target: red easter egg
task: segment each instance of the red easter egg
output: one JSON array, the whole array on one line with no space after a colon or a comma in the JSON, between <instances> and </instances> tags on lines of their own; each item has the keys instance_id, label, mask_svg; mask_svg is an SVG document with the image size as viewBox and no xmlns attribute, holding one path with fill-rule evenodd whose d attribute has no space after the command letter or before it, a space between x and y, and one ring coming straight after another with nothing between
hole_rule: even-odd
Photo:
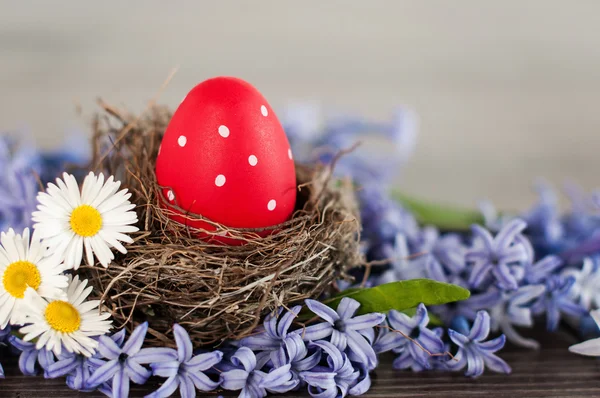
<instances>
[{"instance_id":1,"label":"red easter egg","mask_svg":"<svg viewBox=\"0 0 600 398\"><path fill-rule=\"evenodd\" d=\"M166 187L163 193L166 202L175 205L187 212L198 215L232 228L266 228L285 222L293 213L296 200L296 180L295 167L289 143L279 120L266 100L256 88L241 79L230 77L217 77L202 82L192 89L175 112L165 133L156 163L156 174L159 185ZM172 219L196 228L215 230L210 224L190 221L176 215Z\"/></svg>"}]
</instances>

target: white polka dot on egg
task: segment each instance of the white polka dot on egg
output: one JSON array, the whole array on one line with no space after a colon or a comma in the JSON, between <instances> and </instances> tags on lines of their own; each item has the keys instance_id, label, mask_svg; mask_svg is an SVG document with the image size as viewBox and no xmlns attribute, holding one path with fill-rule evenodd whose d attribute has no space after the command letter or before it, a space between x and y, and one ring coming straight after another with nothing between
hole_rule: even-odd
<instances>
[{"instance_id":1,"label":"white polka dot on egg","mask_svg":"<svg viewBox=\"0 0 600 398\"><path fill-rule=\"evenodd\" d=\"M174 201L175 197L174 192L171 190L169 190L167 194L169 202L170 201Z\"/></svg>"},{"instance_id":2,"label":"white polka dot on egg","mask_svg":"<svg viewBox=\"0 0 600 398\"><path fill-rule=\"evenodd\" d=\"M268 115L268 110L265 105L261 105L261 114L265 117L269 116Z\"/></svg>"},{"instance_id":3,"label":"white polka dot on egg","mask_svg":"<svg viewBox=\"0 0 600 398\"><path fill-rule=\"evenodd\" d=\"M270 200L268 203L267 207L269 211L271 211L275 210L277 204L275 200Z\"/></svg>"},{"instance_id":4,"label":"white polka dot on egg","mask_svg":"<svg viewBox=\"0 0 600 398\"><path fill-rule=\"evenodd\" d=\"M185 147L185 146L187 143L187 137L182 135L178 138L178 143L180 147Z\"/></svg>"},{"instance_id":5,"label":"white polka dot on egg","mask_svg":"<svg viewBox=\"0 0 600 398\"><path fill-rule=\"evenodd\" d=\"M230 132L229 128L227 126L223 125L222 125L218 127L218 132L223 138L227 138L229 136Z\"/></svg>"},{"instance_id":6,"label":"white polka dot on egg","mask_svg":"<svg viewBox=\"0 0 600 398\"><path fill-rule=\"evenodd\" d=\"M221 187L225 184L226 180L226 177L223 175L221 174L217 176L215 180L215 185L219 187Z\"/></svg>"},{"instance_id":7,"label":"white polka dot on egg","mask_svg":"<svg viewBox=\"0 0 600 398\"><path fill-rule=\"evenodd\" d=\"M248 159L249 164L252 166L256 166L258 162L258 160L256 156L254 155L250 155Z\"/></svg>"},{"instance_id":8,"label":"white polka dot on egg","mask_svg":"<svg viewBox=\"0 0 600 398\"><path fill-rule=\"evenodd\" d=\"M288 156L291 161L293 158L292 152L291 149L288 149Z\"/></svg>"}]
</instances>

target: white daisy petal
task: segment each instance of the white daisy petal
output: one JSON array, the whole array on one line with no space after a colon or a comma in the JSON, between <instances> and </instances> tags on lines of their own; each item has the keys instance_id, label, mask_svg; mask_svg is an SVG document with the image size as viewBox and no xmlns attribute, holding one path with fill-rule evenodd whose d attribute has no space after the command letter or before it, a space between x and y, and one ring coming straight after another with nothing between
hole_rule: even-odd
<instances>
[{"instance_id":1,"label":"white daisy petal","mask_svg":"<svg viewBox=\"0 0 600 398\"><path fill-rule=\"evenodd\" d=\"M13 309L15 305L15 300L13 299L9 299L5 301L5 303L0 306L0 328L3 329L7 326L11 317Z\"/></svg>"},{"instance_id":2,"label":"white daisy petal","mask_svg":"<svg viewBox=\"0 0 600 398\"><path fill-rule=\"evenodd\" d=\"M69 286L67 290L67 295L70 297L78 297L78 296L85 288L87 284L87 280L86 280L81 283L79 283L79 275L75 275L73 279L70 282Z\"/></svg>"},{"instance_id":3,"label":"white daisy petal","mask_svg":"<svg viewBox=\"0 0 600 398\"><path fill-rule=\"evenodd\" d=\"M94 253L91 246L91 241L93 238L86 237L85 239L84 237L84 243L86 255L86 260L87 264L91 266L92 265L94 264Z\"/></svg>"},{"instance_id":4,"label":"white daisy petal","mask_svg":"<svg viewBox=\"0 0 600 398\"><path fill-rule=\"evenodd\" d=\"M101 204L107 199L116 193L120 187L120 182L114 182L114 177L110 176L101 190L97 197L93 199L91 203L89 203L91 206L97 208Z\"/></svg>"},{"instance_id":5,"label":"white daisy petal","mask_svg":"<svg viewBox=\"0 0 600 398\"><path fill-rule=\"evenodd\" d=\"M105 182L105 178L103 173L101 173L95 178L94 179L93 173L90 173L94 181L93 186L88 197L86 199L85 203L91 203L100 193L103 187Z\"/></svg>"},{"instance_id":6,"label":"white daisy petal","mask_svg":"<svg viewBox=\"0 0 600 398\"><path fill-rule=\"evenodd\" d=\"M98 209L101 213L105 213L120 207L121 206L126 203L128 203L129 198L131 197L127 190L122 190L98 205Z\"/></svg>"},{"instance_id":7,"label":"white daisy petal","mask_svg":"<svg viewBox=\"0 0 600 398\"><path fill-rule=\"evenodd\" d=\"M114 235L114 234L107 233L103 231L100 232L100 237L104 240L110 245L121 253L126 254L127 252L126 248L118 241Z\"/></svg>"},{"instance_id":8,"label":"white daisy petal","mask_svg":"<svg viewBox=\"0 0 600 398\"><path fill-rule=\"evenodd\" d=\"M86 177L83 184L82 189L82 203L86 203L90 202L92 197L94 196L90 196L95 188L97 184L97 179L92 171Z\"/></svg>"}]
</instances>

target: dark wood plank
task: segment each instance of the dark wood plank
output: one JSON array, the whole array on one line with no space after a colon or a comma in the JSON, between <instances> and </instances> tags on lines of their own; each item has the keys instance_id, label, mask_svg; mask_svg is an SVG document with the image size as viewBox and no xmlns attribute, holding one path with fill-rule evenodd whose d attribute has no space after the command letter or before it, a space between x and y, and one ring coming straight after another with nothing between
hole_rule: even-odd
<instances>
[{"instance_id":1,"label":"dark wood plank","mask_svg":"<svg viewBox=\"0 0 600 398\"><path fill-rule=\"evenodd\" d=\"M488 373L477 379L469 379L460 374L437 372L414 373L409 371L396 371L391 368L392 356L384 356L379 368L373 376L373 387L365 397L378 398L432 396L441 397L473 396L506 397L543 397L600 396L600 361L571 354L566 349L577 340L565 331L556 334L538 333L543 346L540 352L527 351L514 347L508 347L500 354L513 367L513 375L503 375ZM64 384L64 380L45 380L41 377L32 378L21 375L14 359L2 359L8 377L0 382L0 397L17 397L21 398L36 397L56 398L61 397L103 397L98 393L80 393L69 390ZM131 397L141 397L159 386L154 382L146 386L132 386ZM209 397L213 396L234 397L238 395L224 392L203 395ZM285 397L306 397L306 395L290 394Z\"/></svg>"}]
</instances>

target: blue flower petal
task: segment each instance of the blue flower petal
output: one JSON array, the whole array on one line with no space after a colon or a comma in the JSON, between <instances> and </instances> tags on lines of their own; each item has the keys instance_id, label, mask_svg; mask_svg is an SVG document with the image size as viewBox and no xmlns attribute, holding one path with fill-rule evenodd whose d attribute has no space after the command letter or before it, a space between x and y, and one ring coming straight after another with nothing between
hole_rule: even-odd
<instances>
[{"instance_id":1,"label":"blue flower petal","mask_svg":"<svg viewBox=\"0 0 600 398\"><path fill-rule=\"evenodd\" d=\"M485 311L479 311L474 321L471 331L469 335L469 339L478 342L484 340L489 335L490 329L490 318L489 314Z\"/></svg>"},{"instance_id":2,"label":"blue flower petal","mask_svg":"<svg viewBox=\"0 0 600 398\"><path fill-rule=\"evenodd\" d=\"M112 388L112 393L114 398L125 398L129 397L130 385L130 381L125 371L120 371L115 374L113 379Z\"/></svg>"},{"instance_id":3,"label":"blue flower petal","mask_svg":"<svg viewBox=\"0 0 600 398\"><path fill-rule=\"evenodd\" d=\"M527 223L520 219L513 219L506 225L501 229L496 238L497 249L501 250L506 249L511 245L514 240L516 235L522 232L527 227Z\"/></svg>"},{"instance_id":4,"label":"blue flower petal","mask_svg":"<svg viewBox=\"0 0 600 398\"><path fill-rule=\"evenodd\" d=\"M54 363L48 367L45 371L45 377L52 379L65 376L73 371L78 366L77 358L74 354L73 356Z\"/></svg>"},{"instance_id":5,"label":"blue flower petal","mask_svg":"<svg viewBox=\"0 0 600 398\"><path fill-rule=\"evenodd\" d=\"M102 366L95 370L88 380L88 387L96 387L106 382L112 378L118 372L122 372L122 366L118 361L114 360L106 363Z\"/></svg>"},{"instance_id":6,"label":"blue flower petal","mask_svg":"<svg viewBox=\"0 0 600 398\"><path fill-rule=\"evenodd\" d=\"M487 368L495 372L500 373L511 374L511 367L502 359L495 355L490 353L483 356L483 360Z\"/></svg>"},{"instance_id":7,"label":"blue flower petal","mask_svg":"<svg viewBox=\"0 0 600 398\"><path fill-rule=\"evenodd\" d=\"M405 337L398 333L389 331L382 334L377 340L373 347L376 353L384 353L405 345L409 341Z\"/></svg>"},{"instance_id":8,"label":"blue flower petal","mask_svg":"<svg viewBox=\"0 0 600 398\"><path fill-rule=\"evenodd\" d=\"M321 340L328 337L332 334L334 330L331 324L325 322L309 326L299 331L304 341L314 341Z\"/></svg>"},{"instance_id":9,"label":"blue flower petal","mask_svg":"<svg viewBox=\"0 0 600 398\"><path fill-rule=\"evenodd\" d=\"M524 262L528 260L528 255L527 251L523 245L517 244L506 249L502 252L498 254L500 262L507 264Z\"/></svg>"},{"instance_id":10,"label":"blue flower petal","mask_svg":"<svg viewBox=\"0 0 600 398\"><path fill-rule=\"evenodd\" d=\"M8 338L9 343L14 347L19 350L22 351L26 351L35 350L35 344L30 342L26 342L19 338L13 335Z\"/></svg>"},{"instance_id":11,"label":"blue flower petal","mask_svg":"<svg viewBox=\"0 0 600 398\"><path fill-rule=\"evenodd\" d=\"M316 387L310 386L309 384L309 388L308 390L310 395L314 398L336 398L342 395L339 395L337 386L336 386L334 382L334 385L328 389L323 390L323 389Z\"/></svg>"},{"instance_id":12,"label":"blue flower petal","mask_svg":"<svg viewBox=\"0 0 600 398\"><path fill-rule=\"evenodd\" d=\"M179 370L181 365L177 360L172 361L153 363L150 365L152 370L153 375L166 378L169 378L177 374Z\"/></svg>"},{"instance_id":13,"label":"blue flower petal","mask_svg":"<svg viewBox=\"0 0 600 398\"><path fill-rule=\"evenodd\" d=\"M214 351L212 352L198 355L193 358L184 364L185 371L194 372L205 371L220 363L223 357L223 353L220 351Z\"/></svg>"},{"instance_id":14,"label":"blue flower petal","mask_svg":"<svg viewBox=\"0 0 600 398\"><path fill-rule=\"evenodd\" d=\"M199 372L188 372L187 375L191 380L197 389L203 392L207 392L215 390L219 386L219 382L211 380L208 376L203 373Z\"/></svg>"},{"instance_id":15,"label":"blue flower petal","mask_svg":"<svg viewBox=\"0 0 600 398\"><path fill-rule=\"evenodd\" d=\"M321 349L317 349L314 353L303 359L294 363L294 367L297 372L309 371L316 367L320 362L322 357L322 353Z\"/></svg>"},{"instance_id":16,"label":"blue flower petal","mask_svg":"<svg viewBox=\"0 0 600 398\"><path fill-rule=\"evenodd\" d=\"M488 230L478 225L473 225L471 228L473 235L480 238L486 249L486 250L490 252L495 250L494 238L493 237Z\"/></svg>"},{"instance_id":17,"label":"blue flower petal","mask_svg":"<svg viewBox=\"0 0 600 398\"><path fill-rule=\"evenodd\" d=\"M301 312L302 306L295 306L289 311L284 313L281 317L278 324L277 328L277 332L278 336L282 337L282 338L286 336L289 329L299 313Z\"/></svg>"},{"instance_id":18,"label":"blue flower petal","mask_svg":"<svg viewBox=\"0 0 600 398\"><path fill-rule=\"evenodd\" d=\"M486 342L479 343L479 347L484 350L492 353L498 351L504 347L506 341L506 337L502 335L492 340L490 340Z\"/></svg>"},{"instance_id":19,"label":"blue flower petal","mask_svg":"<svg viewBox=\"0 0 600 398\"><path fill-rule=\"evenodd\" d=\"M38 354L37 350L26 350L21 353L19 359L19 368L24 375L29 376L35 376L37 373L36 366L37 362ZM63 376L61 375L56 377Z\"/></svg>"},{"instance_id":20,"label":"blue flower petal","mask_svg":"<svg viewBox=\"0 0 600 398\"><path fill-rule=\"evenodd\" d=\"M265 330L269 337L278 337L277 332L277 327L278 317L282 310L282 308L279 308L276 313L272 314L271 314L265 319L264 326Z\"/></svg>"},{"instance_id":21,"label":"blue flower petal","mask_svg":"<svg viewBox=\"0 0 600 398\"><path fill-rule=\"evenodd\" d=\"M46 369L52 364L55 362L55 356L53 352L45 349L42 349L38 351L37 359L38 357L38 362L41 368L45 370Z\"/></svg>"},{"instance_id":22,"label":"blue flower petal","mask_svg":"<svg viewBox=\"0 0 600 398\"><path fill-rule=\"evenodd\" d=\"M360 307L360 303L353 299L348 297L344 297L340 302L337 309L337 312L341 320L349 320L353 317L356 312Z\"/></svg>"},{"instance_id":23,"label":"blue flower petal","mask_svg":"<svg viewBox=\"0 0 600 398\"><path fill-rule=\"evenodd\" d=\"M453 342L458 346L462 348L469 344L470 342L469 338L458 332L451 329L448 330L448 335L452 341Z\"/></svg>"},{"instance_id":24,"label":"blue flower petal","mask_svg":"<svg viewBox=\"0 0 600 398\"><path fill-rule=\"evenodd\" d=\"M284 341L285 350L287 353L291 361L299 360L305 357L307 353L307 349L305 343L299 335L295 334L290 334Z\"/></svg>"},{"instance_id":25,"label":"blue flower petal","mask_svg":"<svg viewBox=\"0 0 600 398\"><path fill-rule=\"evenodd\" d=\"M445 364L448 369L454 371L458 371L464 368L467 364L467 359L465 355L464 354L464 350L459 350L457 354L452 358L448 360Z\"/></svg>"},{"instance_id":26,"label":"blue flower petal","mask_svg":"<svg viewBox=\"0 0 600 398\"><path fill-rule=\"evenodd\" d=\"M140 350L144 342L145 337L148 329L148 323L144 322L135 328L128 340L123 347L122 352L130 356L137 354Z\"/></svg>"},{"instance_id":27,"label":"blue flower petal","mask_svg":"<svg viewBox=\"0 0 600 398\"><path fill-rule=\"evenodd\" d=\"M149 348L144 348L140 350L132 357L137 363L142 364L146 364L162 362L171 361L177 359L177 351L169 348L159 347L151 347Z\"/></svg>"},{"instance_id":28,"label":"blue flower petal","mask_svg":"<svg viewBox=\"0 0 600 398\"><path fill-rule=\"evenodd\" d=\"M441 339L437 332L442 331L443 334L443 329L439 328L434 330L432 330L425 328L420 328L420 334L418 338L419 343L425 347L433 353L440 353L444 352L444 344Z\"/></svg>"},{"instance_id":29,"label":"blue flower petal","mask_svg":"<svg viewBox=\"0 0 600 398\"><path fill-rule=\"evenodd\" d=\"M322 349L328 356L332 370L335 372L339 371L344 365L344 355L336 346L329 342L325 341L316 341L311 343L311 346L316 346Z\"/></svg>"},{"instance_id":30,"label":"blue flower petal","mask_svg":"<svg viewBox=\"0 0 600 398\"><path fill-rule=\"evenodd\" d=\"M492 269L492 266L487 262L480 262L476 263L472 269L469 279L469 285L473 287L477 287L481 285L486 277L488 276Z\"/></svg>"},{"instance_id":31,"label":"blue flower petal","mask_svg":"<svg viewBox=\"0 0 600 398\"><path fill-rule=\"evenodd\" d=\"M337 312L332 309L326 305L315 300L307 299L305 302L308 308L314 313L327 322L331 325L334 325L340 318Z\"/></svg>"},{"instance_id":32,"label":"blue flower petal","mask_svg":"<svg viewBox=\"0 0 600 398\"><path fill-rule=\"evenodd\" d=\"M483 374L484 368L484 362L482 357L477 355L470 350L466 349L465 352L467 360L467 370L465 373L466 376L473 377L477 377Z\"/></svg>"},{"instance_id":33,"label":"blue flower petal","mask_svg":"<svg viewBox=\"0 0 600 398\"><path fill-rule=\"evenodd\" d=\"M178 358L179 362L185 362L190 360L193 354L193 346L188 333L184 328L177 324L175 324L173 328L174 335L177 346Z\"/></svg>"},{"instance_id":34,"label":"blue flower petal","mask_svg":"<svg viewBox=\"0 0 600 398\"><path fill-rule=\"evenodd\" d=\"M179 379L177 375L173 375L167 379L159 389L152 393L146 396L146 398L168 398L172 396L179 387Z\"/></svg>"},{"instance_id":35,"label":"blue flower petal","mask_svg":"<svg viewBox=\"0 0 600 398\"><path fill-rule=\"evenodd\" d=\"M421 367L425 369L429 369L433 368L430 362L431 357L430 354L438 354L438 352L434 352L430 351L427 347L424 347L419 341L419 346L414 342L412 342L407 345L406 349L410 354L410 355L415 361Z\"/></svg>"},{"instance_id":36,"label":"blue flower petal","mask_svg":"<svg viewBox=\"0 0 600 398\"><path fill-rule=\"evenodd\" d=\"M333 388L337 389L336 385L335 380L336 373L332 372L316 372L301 372L300 375L301 379L311 386L325 390Z\"/></svg>"},{"instance_id":37,"label":"blue flower petal","mask_svg":"<svg viewBox=\"0 0 600 398\"><path fill-rule=\"evenodd\" d=\"M398 370L403 370L412 367L415 362L414 358L412 357L408 351L405 351L392 362L392 365L393 369Z\"/></svg>"},{"instance_id":38,"label":"blue flower petal","mask_svg":"<svg viewBox=\"0 0 600 398\"><path fill-rule=\"evenodd\" d=\"M291 367L290 363L286 365L275 369L265 376L259 383L260 387L272 392L281 393L285 393L292 390L298 385L298 381L293 379L291 372L290 374Z\"/></svg>"},{"instance_id":39,"label":"blue flower petal","mask_svg":"<svg viewBox=\"0 0 600 398\"><path fill-rule=\"evenodd\" d=\"M369 374L369 370L363 366L359 366L360 374L359 378L355 384L349 389L348 393L352 396L360 396L366 394L370 390L371 386L371 379Z\"/></svg>"},{"instance_id":40,"label":"blue flower petal","mask_svg":"<svg viewBox=\"0 0 600 398\"><path fill-rule=\"evenodd\" d=\"M195 386L190 378L179 376L180 382L180 392L181 398L195 398L196 394Z\"/></svg>"},{"instance_id":41,"label":"blue flower petal","mask_svg":"<svg viewBox=\"0 0 600 398\"><path fill-rule=\"evenodd\" d=\"M495 267L491 268L491 272L496 280L497 280L500 287L507 290L514 290L518 288L518 282L515 277L511 272L511 269L504 263L500 263Z\"/></svg>"},{"instance_id":42,"label":"blue flower petal","mask_svg":"<svg viewBox=\"0 0 600 398\"><path fill-rule=\"evenodd\" d=\"M370 370L374 369L377 365L377 356L373 348L364 337L354 331L350 330L346 332L348 347L351 353L357 358L358 362L365 364Z\"/></svg>"},{"instance_id":43,"label":"blue flower petal","mask_svg":"<svg viewBox=\"0 0 600 398\"><path fill-rule=\"evenodd\" d=\"M346 329L352 330L359 331L363 329L372 328L380 324L384 321L386 317L384 314L376 313L369 314L358 316L350 319L346 319L344 322Z\"/></svg>"},{"instance_id":44,"label":"blue flower petal","mask_svg":"<svg viewBox=\"0 0 600 398\"><path fill-rule=\"evenodd\" d=\"M136 362L130 359L126 361L124 371L133 382L140 385L144 384L152 374L152 372L140 365Z\"/></svg>"},{"instance_id":45,"label":"blue flower petal","mask_svg":"<svg viewBox=\"0 0 600 398\"><path fill-rule=\"evenodd\" d=\"M111 336L109 337L120 347L122 347L123 344L126 336L126 329L124 328L120 330L121 331L115 333Z\"/></svg>"},{"instance_id":46,"label":"blue flower petal","mask_svg":"<svg viewBox=\"0 0 600 398\"><path fill-rule=\"evenodd\" d=\"M78 360L75 368L73 372L67 376L66 380L67 386L73 390L80 391L88 391L93 390L88 388L85 382L84 370L85 362L81 360Z\"/></svg>"},{"instance_id":47,"label":"blue flower petal","mask_svg":"<svg viewBox=\"0 0 600 398\"><path fill-rule=\"evenodd\" d=\"M405 335L409 335L412 331L418 324L418 320L414 319L409 316L405 314L395 310L391 310L388 314L388 321L390 325L393 329L402 333Z\"/></svg>"},{"instance_id":48,"label":"blue flower petal","mask_svg":"<svg viewBox=\"0 0 600 398\"><path fill-rule=\"evenodd\" d=\"M107 336L99 336L99 344L97 350L103 357L109 360L117 360L122 351L121 349L114 340Z\"/></svg>"},{"instance_id":49,"label":"blue flower petal","mask_svg":"<svg viewBox=\"0 0 600 398\"><path fill-rule=\"evenodd\" d=\"M220 384L223 389L234 391L241 390L246 386L247 380L249 375L247 371L240 369L235 369L224 372L222 372L220 376Z\"/></svg>"},{"instance_id":50,"label":"blue flower petal","mask_svg":"<svg viewBox=\"0 0 600 398\"><path fill-rule=\"evenodd\" d=\"M330 339L330 342L335 346L341 351L345 351L347 346L347 334L341 332L335 329L333 329Z\"/></svg>"},{"instance_id":51,"label":"blue flower petal","mask_svg":"<svg viewBox=\"0 0 600 398\"><path fill-rule=\"evenodd\" d=\"M234 365L243 367L246 372L251 372L256 368L257 362L255 354L251 350L246 347L240 347L232 357L231 360Z\"/></svg>"},{"instance_id":52,"label":"blue flower petal","mask_svg":"<svg viewBox=\"0 0 600 398\"><path fill-rule=\"evenodd\" d=\"M276 350L280 346L280 342L269 335L265 332L252 336L249 336L241 340L240 346L248 347L252 350Z\"/></svg>"}]
</instances>

